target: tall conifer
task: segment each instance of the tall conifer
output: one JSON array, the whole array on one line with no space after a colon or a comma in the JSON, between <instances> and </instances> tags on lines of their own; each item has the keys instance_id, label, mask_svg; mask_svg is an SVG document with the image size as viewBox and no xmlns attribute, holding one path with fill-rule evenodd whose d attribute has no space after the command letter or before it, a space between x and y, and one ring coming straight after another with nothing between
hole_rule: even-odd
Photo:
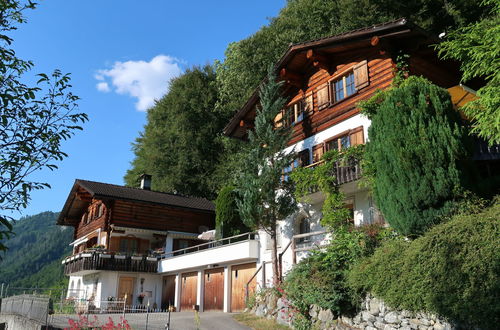
<instances>
[{"instance_id":1,"label":"tall conifer","mask_svg":"<svg viewBox=\"0 0 500 330\"><path fill-rule=\"evenodd\" d=\"M238 179L238 191L241 198L237 203L242 220L250 227L263 229L270 236L273 270L273 284L278 285L279 279L276 238L278 221L287 218L295 209L295 204L292 195L292 184L283 178L283 170L289 166L295 157L293 153L288 153L284 151L290 138L291 130L283 125L276 125L275 118L284 107L285 99L280 96L281 83L276 82L276 78L269 69L268 82L261 87L260 94L261 108L257 109L254 131L249 131L249 149L246 155L246 160Z\"/></svg>"}]
</instances>

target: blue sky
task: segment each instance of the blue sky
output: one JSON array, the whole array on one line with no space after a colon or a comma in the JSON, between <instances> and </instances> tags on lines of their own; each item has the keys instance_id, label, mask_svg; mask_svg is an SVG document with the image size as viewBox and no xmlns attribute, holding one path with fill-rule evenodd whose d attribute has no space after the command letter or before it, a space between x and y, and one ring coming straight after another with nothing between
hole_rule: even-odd
<instances>
[{"instance_id":1,"label":"blue sky","mask_svg":"<svg viewBox=\"0 0 500 330\"><path fill-rule=\"evenodd\" d=\"M33 60L35 66L30 75L42 72L48 73L57 68L63 72L72 74L73 93L81 97L80 110L88 114L91 120L84 125L84 130L65 143L63 150L69 154L56 171L40 171L31 178L52 184L52 189L32 193L31 205L23 211L21 215L29 215L48 210L60 211L75 179L79 178L123 185L123 177L133 158L131 143L136 138L146 122L146 110L154 98L167 92L169 78L178 74L188 67L210 63L217 59L223 60L227 44L246 38L268 23L268 18L276 16L285 4L286 0L258 0L246 1L212 0L171 1L165 0L116 0L100 1L44 0L36 10L26 12L28 23L22 25L12 36L15 40L13 46L20 58Z\"/></svg>"}]
</instances>

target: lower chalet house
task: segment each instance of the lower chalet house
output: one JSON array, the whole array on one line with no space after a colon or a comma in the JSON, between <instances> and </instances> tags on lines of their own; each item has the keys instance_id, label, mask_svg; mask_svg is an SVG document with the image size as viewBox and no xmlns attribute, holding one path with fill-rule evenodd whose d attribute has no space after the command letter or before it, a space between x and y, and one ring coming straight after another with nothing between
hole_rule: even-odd
<instances>
[{"instance_id":1,"label":"lower chalet house","mask_svg":"<svg viewBox=\"0 0 500 330\"><path fill-rule=\"evenodd\" d=\"M64 260L65 274L70 277L68 295L99 307L108 299L126 299L128 305L137 305L142 295L154 306L164 308L172 304L179 310L191 310L195 304L202 310L241 311L249 290L272 283L271 258L267 235L262 231L216 241L199 240L214 228L215 211L212 203L204 199L150 191L150 177L145 176L139 189L81 180L76 180L57 223L75 227L74 254ZM299 156L292 166L315 166L327 150L340 150L367 142L370 121L360 113L357 102L370 98L376 90L389 87L394 79L395 59L400 52L409 54L409 74L423 75L434 83L449 90L454 104L458 107L475 98L474 91L459 84L460 76L457 63L439 60L432 45L440 41L406 20L399 20L291 46L274 68L285 83L284 94L288 101L286 108L277 120L280 124L294 126L288 149L297 152ZM323 198L320 192L310 195L310 204L301 204L298 212L279 222L278 239L281 275L285 273L313 247L320 246L327 240L320 223ZM352 210L352 221L356 226L384 222L367 190L357 185L361 175L358 165L338 167L336 177L346 197L345 206ZM225 135L244 140L252 127L259 96L257 90L230 121L224 130ZM499 149L483 147L475 155L485 173L499 168Z\"/></svg>"}]
</instances>

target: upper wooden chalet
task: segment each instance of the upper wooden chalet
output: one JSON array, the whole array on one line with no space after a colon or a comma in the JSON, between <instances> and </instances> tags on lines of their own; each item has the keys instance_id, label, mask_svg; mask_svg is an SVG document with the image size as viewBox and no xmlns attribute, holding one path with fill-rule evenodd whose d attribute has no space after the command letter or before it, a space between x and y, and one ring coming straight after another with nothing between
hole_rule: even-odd
<instances>
[{"instance_id":1,"label":"upper wooden chalet","mask_svg":"<svg viewBox=\"0 0 500 330\"><path fill-rule=\"evenodd\" d=\"M361 100L369 99L376 90L387 88L393 81L398 55L409 54L409 74L424 76L438 85L449 90L455 103L463 102L466 98L471 97L470 91L459 87L460 75L457 63L439 60L433 47L440 40L403 18L394 21L357 30L334 36L292 45L275 66L275 71L279 78L285 82L284 93L288 101L287 107L277 119L281 124L293 126L293 136L288 144L292 145L359 114L360 109L355 105ZM256 106L260 103L257 89L247 102L233 117L224 129L224 133L229 136L242 139L246 138L247 130L253 128ZM314 155L314 149L310 160L315 160L323 150L328 149L328 142L335 148L341 148L341 144L347 141L350 145L362 143L365 138L362 127L353 127L323 143Z\"/></svg>"},{"instance_id":2,"label":"upper wooden chalet","mask_svg":"<svg viewBox=\"0 0 500 330\"><path fill-rule=\"evenodd\" d=\"M196 237L202 232L214 228L215 222L215 209L213 203L205 199L152 191L152 190L127 187L77 179L71 190L56 224L74 227L74 254L97 245L110 252L140 253L144 254L151 250L164 248L167 236L171 242L170 249L177 249L190 246L199 242Z\"/></svg>"}]
</instances>

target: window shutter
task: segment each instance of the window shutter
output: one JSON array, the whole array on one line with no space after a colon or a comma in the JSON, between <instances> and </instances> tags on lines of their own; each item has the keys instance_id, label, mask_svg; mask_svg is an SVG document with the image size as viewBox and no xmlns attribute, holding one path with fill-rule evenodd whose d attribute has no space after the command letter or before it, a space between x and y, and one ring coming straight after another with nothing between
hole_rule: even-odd
<instances>
[{"instance_id":1,"label":"window shutter","mask_svg":"<svg viewBox=\"0 0 500 330\"><path fill-rule=\"evenodd\" d=\"M145 239L140 239L139 252L142 253L146 253L149 249L150 243L149 245L149 240Z\"/></svg>"},{"instance_id":2,"label":"window shutter","mask_svg":"<svg viewBox=\"0 0 500 330\"><path fill-rule=\"evenodd\" d=\"M364 144L363 131L364 130L360 129L350 134L350 145L353 146L357 145Z\"/></svg>"},{"instance_id":3,"label":"window shutter","mask_svg":"<svg viewBox=\"0 0 500 330\"><path fill-rule=\"evenodd\" d=\"M313 163L319 162L320 161L323 154L323 144L319 144L315 146L314 146L312 150L313 156Z\"/></svg>"},{"instance_id":4,"label":"window shutter","mask_svg":"<svg viewBox=\"0 0 500 330\"><path fill-rule=\"evenodd\" d=\"M283 116L283 112L282 111L278 113L274 120L275 124L275 127L281 127L283 125L282 120Z\"/></svg>"},{"instance_id":5,"label":"window shutter","mask_svg":"<svg viewBox=\"0 0 500 330\"><path fill-rule=\"evenodd\" d=\"M325 84L320 87L319 87L317 91L317 95L318 109L320 110L328 106L329 102L329 91L328 84Z\"/></svg>"},{"instance_id":6,"label":"window shutter","mask_svg":"<svg viewBox=\"0 0 500 330\"><path fill-rule=\"evenodd\" d=\"M110 240L108 249L115 252L119 251L120 238L118 237L111 237Z\"/></svg>"},{"instance_id":7,"label":"window shutter","mask_svg":"<svg viewBox=\"0 0 500 330\"><path fill-rule=\"evenodd\" d=\"M313 112L313 94L310 94L306 96L304 100L304 112L310 114Z\"/></svg>"},{"instance_id":8,"label":"window shutter","mask_svg":"<svg viewBox=\"0 0 500 330\"><path fill-rule=\"evenodd\" d=\"M355 86L357 90L358 90L369 85L369 79L367 61L365 60L355 65L353 69L354 74Z\"/></svg>"}]
</instances>

